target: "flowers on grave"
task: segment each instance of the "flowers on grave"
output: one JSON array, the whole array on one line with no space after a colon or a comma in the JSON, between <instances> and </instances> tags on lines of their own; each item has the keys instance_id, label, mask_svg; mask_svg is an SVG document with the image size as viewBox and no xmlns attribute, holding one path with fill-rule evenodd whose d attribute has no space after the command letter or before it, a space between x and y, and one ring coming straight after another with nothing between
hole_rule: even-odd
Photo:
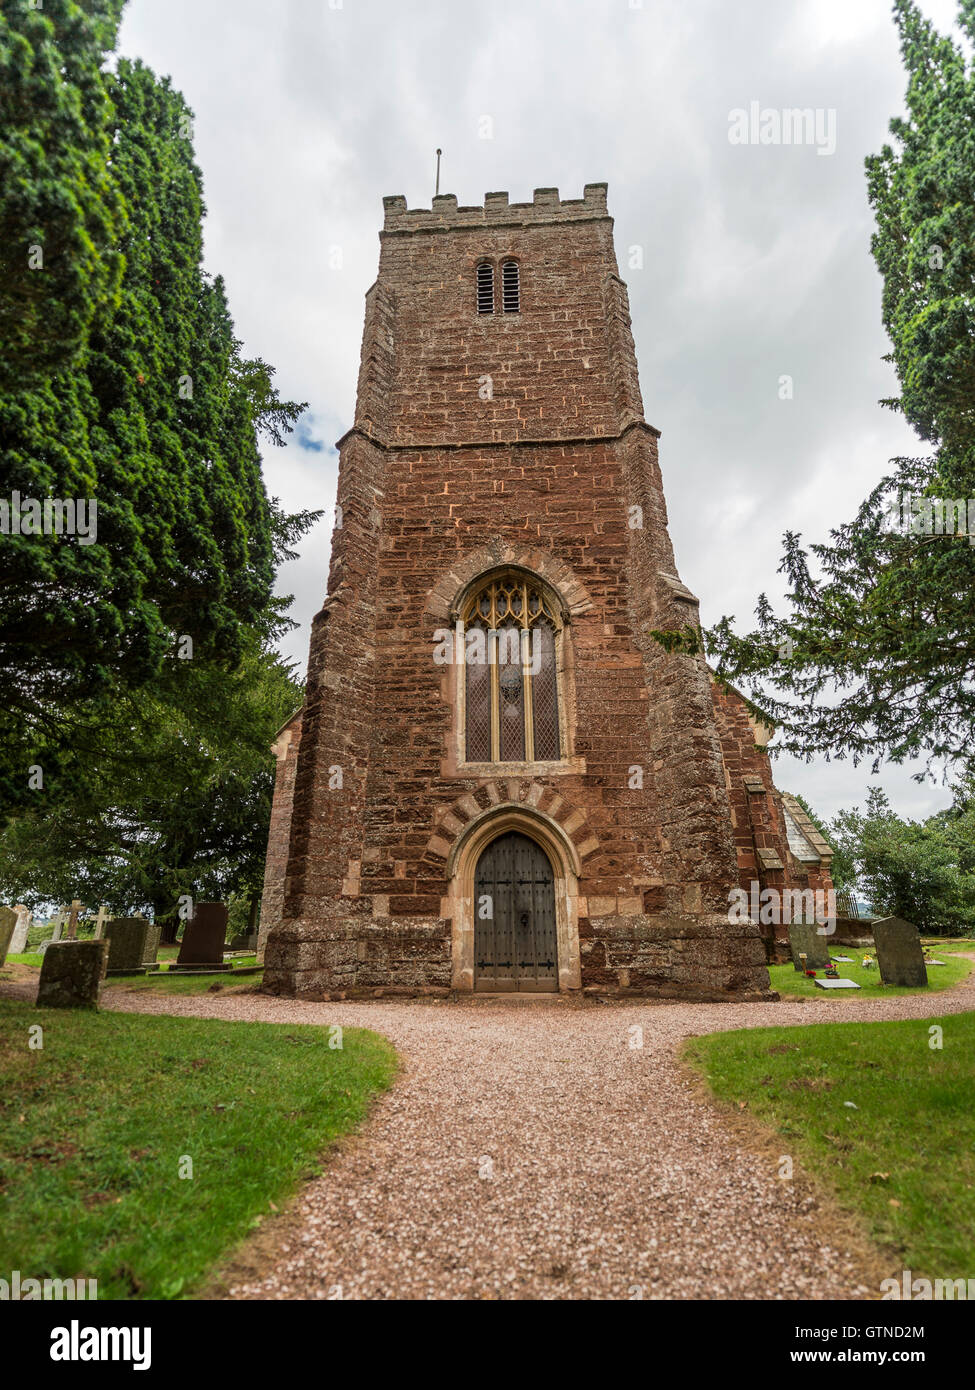
<instances>
[{"instance_id":1,"label":"flowers on grave","mask_svg":"<svg viewBox=\"0 0 975 1390\"><path fill-rule=\"evenodd\" d=\"M807 969L803 972L807 978L816 978L816 971L813 969Z\"/></svg>"},{"instance_id":2,"label":"flowers on grave","mask_svg":"<svg viewBox=\"0 0 975 1390\"><path fill-rule=\"evenodd\" d=\"M874 966L874 962L871 956L865 955L862 960L861 963L862 968L867 969L872 969Z\"/></svg>"},{"instance_id":3,"label":"flowers on grave","mask_svg":"<svg viewBox=\"0 0 975 1390\"><path fill-rule=\"evenodd\" d=\"M838 971L835 965L831 963L831 965L826 968L824 973L827 978L832 978L834 979L839 977Z\"/></svg>"}]
</instances>

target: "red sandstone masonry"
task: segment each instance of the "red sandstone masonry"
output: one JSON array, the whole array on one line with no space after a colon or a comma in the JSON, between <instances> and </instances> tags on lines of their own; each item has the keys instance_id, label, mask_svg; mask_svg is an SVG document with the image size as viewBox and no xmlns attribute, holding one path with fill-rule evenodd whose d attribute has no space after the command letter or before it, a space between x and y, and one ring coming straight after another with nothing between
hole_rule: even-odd
<instances>
[{"instance_id":1,"label":"red sandstone masonry","mask_svg":"<svg viewBox=\"0 0 975 1390\"><path fill-rule=\"evenodd\" d=\"M581 859L579 928L583 987L721 996L768 988L759 936L728 925L728 894L741 872L710 677L703 659L665 652L650 633L697 624L697 603L680 582L670 544L654 429L644 422L625 287L619 278L603 185L588 185L584 199L560 202L554 190L538 190L533 203L509 205L506 195L488 195L484 208L463 209L447 196L425 211L408 211L402 199L387 199L378 281L368 295L355 425L340 443L339 503L344 524L335 534L327 600L313 627L307 700L297 761L283 919L271 929L266 987L287 992L373 987L446 988L450 982L451 920L440 915L449 886L447 855L473 816L503 802L558 808ZM467 774L450 761L456 735L451 673L433 664L434 630L447 626L462 588L475 574L512 563L548 578L566 605L570 747L558 771L499 765L490 776ZM475 311L475 268L482 259L519 261L522 312L479 317ZM642 768L643 787L628 785L633 766Z\"/></svg>"}]
</instances>

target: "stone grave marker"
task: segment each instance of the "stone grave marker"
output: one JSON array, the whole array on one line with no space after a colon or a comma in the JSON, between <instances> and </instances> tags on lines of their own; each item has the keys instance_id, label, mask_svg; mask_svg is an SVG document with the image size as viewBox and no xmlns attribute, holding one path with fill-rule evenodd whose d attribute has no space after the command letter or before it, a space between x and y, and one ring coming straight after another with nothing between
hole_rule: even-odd
<instances>
[{"instance_id":1,"label":"stone grave marker","mask_svg":"<svg viewBox=\"0 0 975 1390\"><path fill-rule=\"evenodd\" d=\"M67 938L73 940L77 939L78 916L82 908L81 900L72 900L68 916L67 927Z\"/></svg>"},{"instance_id":2,"label":"stone grave marker","mask_svg":"<svg viewBox=\"0 0 975 1390\"><path fill-rule=\"evenodd\" d=\"M216 970L229 968L223 959L228 918L228 906L223 903L197 903L192 916L186 923L180 949L174 969L199 969Z\"/></svg>"},{"instance_id":3,"label":"stone grave marker","mask_svg":"<svg viewBox=\"0 0 975 1390\"><path fill-rule=\"evenodd\" d=\"M107 941L84 940L50 943L44 954L37 999L37 1007L86 1008L97 1008L100 985L105 976L109 949Z\"/></svg>"},{"instance_id":4,"label":"stone grave marker","mask_svg":"<svg viewBox=\"0 0 975 1390\"><path fill-rule=\"evenodd\" d=\"M824 969L829 965L828 938L826 934L820 934L819 925L815 923L792 923L789 927L789 943L795 970L799 971L803 969L799 953L806 953L806 969Z\"/></svg>"},{"instance_id":5,"label":"stone grave marker","mask_svg":"<svg viewBox=\"0 0 975 1390\"><path fill-rule=\"evenodd\" d=\"M18 915L12 908L0 906L0 967L4 964L18 920Z\"/></svg>"},{"instance_id":6,"label":"stone grave marker","mask_svg":"<svg viewBox=\"0 0 975 1390\"><path fill-rule=\"evenodd\" d=\"M817 978L814 982L817 987L828 990L835 989L859 989L862 987L858 983L848 979L842 978L830 979L832 978L823 979Z\"/></svg>"},{"instance_id":7,"label":"stone grave marker","mask_svg":"<svg viewBox=\"0 0 975 1390\"><path fill-rule=\"evenodd\" d=\"M872 926L878 966L884 984L893 986L922 987L929 984L917 927L898 916L873 920Z\"/></svg>"},{"instance_id":8,"label":"stone grave marker","mask_svg":"<svg viewBox=\"0 0 975 1390\"><path fill-rule=\"evenodd\" d=\"M17 915L17 921L8 950L11 955L24 954L27 950L28 936L32 915L29 909L22 905L15 905L13 910Z\"/></svg>"},{"instance_id":9,"label":"stone grave marker","mask_svg":"<svg viewBox=\"0 0 975 1390\"><path fill-rule=\"evenodd\" d=\"M130 918L115 918L107 926L107 941L108 945L107 974L111 976L121 974L136 973L145 969L147 934L150 925L144 917L137 916Z\"/></svg>"},{"instance_id":10,"label":"stone grave marker","mask_svg":"<svg viewBox=\"0 0 975 1390\"><path fill-rule=\"evenodd\" d=\"M161 926L156 923L147 923L143 961L146 967L156 966L161 933Z\"/></svg>"},{"instance_id":11,"label":"stone grave marker","mask_svg":"<svg viewBox=\"0 0 975 1390\"><path fill-rule=\"evenodd\" d=\"M100 905L96 919L94 935L95 939L101 939L105 933L105 925L108 918L108 906L104 903Z\"/></svg>"}]
</instances>

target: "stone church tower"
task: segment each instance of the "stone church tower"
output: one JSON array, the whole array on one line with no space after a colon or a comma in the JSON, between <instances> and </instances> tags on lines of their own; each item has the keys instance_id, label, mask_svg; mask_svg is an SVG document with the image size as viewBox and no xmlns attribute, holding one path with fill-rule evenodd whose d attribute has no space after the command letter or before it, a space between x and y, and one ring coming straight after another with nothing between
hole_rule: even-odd
<instances>
[{"instance_id":1,"label":"stone church tower","mask_svg":"<svg viewBox=\"0 0 975 1390\"><path fill-rule=\"evenodd\" d=\"M583 989L721 999L758 996L770 988L760 927L729 920L729 892L751 878L783 883L801 869L789 852L783 805L740 697L714 685L703 657L669 652L652 634L698 625L697 601L678 576L668 533L655 430L644 418L625 287L618 273L605 185L592 183L576 201L541 188L523 205L489 193L483 207L458 207L455 196L436 196L431 210L408 210L403 197L386 197L378 279L368 293L355 423L340 442L338 502L327 597L313 625L305 707L282 733L264 905L265 989L281 993Z\"/></svg>"}]
</instances>

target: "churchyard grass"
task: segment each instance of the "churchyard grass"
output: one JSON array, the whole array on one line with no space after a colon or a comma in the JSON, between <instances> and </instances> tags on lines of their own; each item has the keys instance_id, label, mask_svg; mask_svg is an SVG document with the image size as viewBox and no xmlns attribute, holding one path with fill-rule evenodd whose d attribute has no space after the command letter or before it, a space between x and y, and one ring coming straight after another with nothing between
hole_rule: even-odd
<instances>
[{"instance_id":1,"label":"churchyard grass","mask_svg":"<svg viewBox=\"0 0 975 1390\"><path fill-rule=\"evenodd\" d=\"M256 973L238 976L227 973L214 973L195 976L178 972L111 977L102 988L142 991L168 995L190 995L252 991L259 988L263 977L263 971ZM243 964L255 963L251 961Z\"/></svg>"},{"instance_id":2,"label":"churchyard grass","mask_svg":"<svg viewBox=\"0 0 975 1390\"><path fill-rule=\"evenodd\" d=\"M684 1057L705 1075L717 1098L747 1110L776 1131L776 1152L792 1157L833 1192L842 1206L861 1214L874 1240L891 1249L904 1268L927 1278L975 1278L975 1109L970 1102L975 1075L975 1014L958 1014L940 1018L894 1022L844 1023L734 1031L691 1039L685 1046ZM769 1182L777 1182L780 1161L769 1157ZM943 1029L942 1048L932 1048L932 1026Z\"/></svg>"},{"instance_id":3,"label":"churchyard grass","mask_svg":"<svg viewBox=\"0 0 975 1390\"><path fill-rule=\"evenodd\" d=\"M0 1000L0 1277L97 1278L100 1298L171 1298L192 1293L220 1257L287 1199L301 1180L318 1173L325 1148L364 1119L372 1098L392 1082L396 1058L388 1041L363 1029L346 1029L340 1036L324 1027L37 1009L26 1003ZM30 1028L43 1026L43 1048L29 1048Z\"/></svg>"},{"instance_id":4,"label":"churchyard grass","mask_svg":"<svg viewBox=\"0 0 975 1390\"><path fill-rule=\"evenodd\" d=\"M859 991L825 991L795 970L792 964L774 965L769 968L771 987L784 996L815 997L834 1001L873 996L890 997L928 992L937 992L962 980L974 969L973 962L957 958L948 959L938 953L944 948L930 949L934 959L943 959L945 963L928 969L928 990L883 985L873 949L838 948L831 953L849 955L854 958L854 964L837 963L839 977L851 979L862 987ZM870 954L874 961L873 967L868 969L861 967L860 962L865 954ZM817 970L817 978L825 978L823 970Z\"/></svg>"}]
</instances>

